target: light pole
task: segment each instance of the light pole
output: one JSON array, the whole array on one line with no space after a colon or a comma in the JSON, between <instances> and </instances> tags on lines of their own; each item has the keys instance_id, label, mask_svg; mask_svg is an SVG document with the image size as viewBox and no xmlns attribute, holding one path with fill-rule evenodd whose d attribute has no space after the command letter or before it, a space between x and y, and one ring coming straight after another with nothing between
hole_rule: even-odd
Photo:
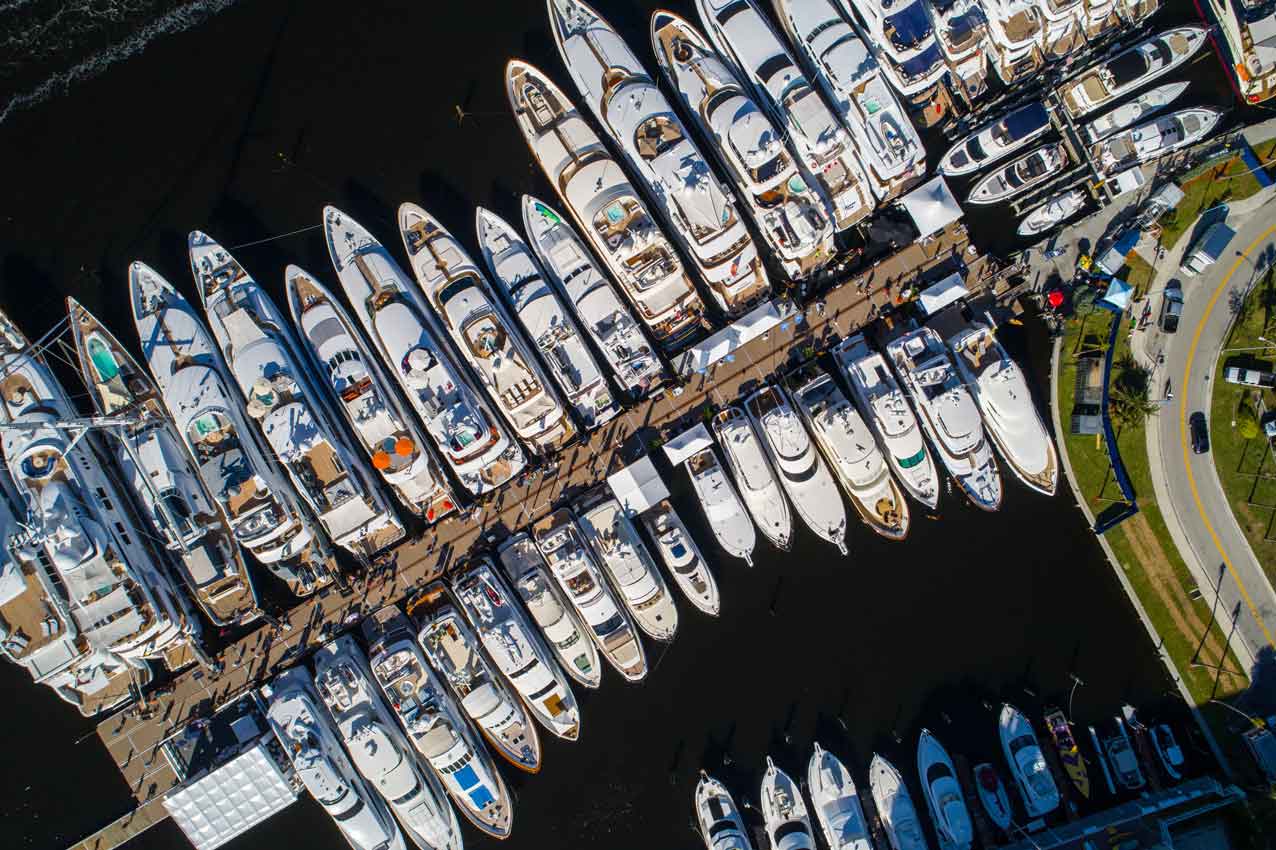
<instances>
[{"instance_id":1,"label":"light pole","mask_svg":"<svg viewBox=\"0 0 1276 850\"><path fill-rule=\"evenodd\" d=\"M1264 728L1266 725L1262 719L1256 718L1227 703L1211 697L1208 702L1220 705L1243 717L1257 728Z\"/></svg>"}]
</instances>

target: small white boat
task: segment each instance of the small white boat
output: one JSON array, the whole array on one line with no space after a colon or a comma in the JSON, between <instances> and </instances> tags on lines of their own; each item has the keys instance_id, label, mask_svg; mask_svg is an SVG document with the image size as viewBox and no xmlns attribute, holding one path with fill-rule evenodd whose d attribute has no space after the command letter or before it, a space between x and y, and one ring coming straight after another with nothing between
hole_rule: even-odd
<instances>
[{"instance_id":1,"label":"small white boat","mask_svg":"<svg viewBox=\"0 0 1276 850\"><path fill-rule=\"evenodd\" d=\"M1003 704L999 717L999 731L1003 752L1030 818L1043 817L1060 806L1061 798L1031 724L1023 714L1009 704Z\"/></svg>"},{"instance_id":2,"label":"small white boat","mask_svg":"<svg viewBox=\"0 0 1276 850\"><path fill-rule=\"evenodd\" d=\"M782 550L788 550L793 530L792 518L787 500L777 481L762 443L748 418L739 407L728 406L716 414L711 424L741 496L757 527L773 544Z\"/></svg>"},{"instance_id":3,"label":"small white boat","mask_svg":"<svg viewBox=\"0 0 1276 850\"><path fill-rule=\"evenodd\" d=\"M1167 106L1181 95L1190 86L1190 81L1166 84L1152 89L1138 96L1132 100L1107 112L1082 127L1083 136L1091 142L1095 142L1116 131L1132 125L1138 121L1154 114Z\"/></svg>"},{"instance_id":4,"label":"small white boat","mask_svg":"<svg viewBox=\"0 0 1276 850\"><path fill-rule=\"evenodd\" d=\"M767 768L761 783L760 806L766 831L772 848L776 850L815 850L816 844L809 817L799 786L786 774L775 766L770 756L767 756Z\"/></svg>"},{"instance_id":5,"label":"small white boat","mask_svg":"<svg viewBox=\"0 0 1276 850\"><path fill-rule=\"evenodd\" d=\"M752 552L756 544L756 529L738 493L732 484L713 447L713 441L704 425L698 424L687 431L668 440L663 447L666 454L672 464L682 463L687 470L709 527L720 546L732 556L743 559L747 565L752 566Z\"/></svg>"},{"instance_id":6,"label":"small white boat","mask_svg":"<svg viewBox=\"0 0 1276 850\"><path fill-rule=\"evenodd\" d=\"M930 845L923 833L917 810L899 772L893 764L879 754L874 754L869 769L869 779L870 789L879 817L893 850L930 850Z\"/></svg>"},{"instance_id":7,"label":"small white boat","mask_svg":"<svg viewBox=\"0 0 1276 850\"><path fill-rule=\"evenodd\" d=\"M1195 54L1206 41L1208 30L1202 26L1184 26L1170 29L1138 43L1083 73L1060 88L1061 101L1070 114L1075 119L1115 101L1180 66Z\"/></svg>"},{"instance_id":8,"label":"small white boat","mask_svg":"<svg viewBox=\"0 0 1276 850\"><path fill-rule=\"evenodd\" d=\"M941 846L958 850L969 850L974 838L971 816L965 804L952 759L938 739L928 729L923 729L920 734L917 757L918 772L931 819L941 839Z\"/></svg>"},{"instance_id":9,"label":"small white boat","mask_svg":"<svg viewBox=\"0 0 1276 850\"><path fill-rule=\"evenodd\" d=\"M665 499L641 515L641 520L656 544L656 550L686 598L696 607L708 615L717 616L720 610L720 597L717 584L712 573L687 529L669 501Z\"/></svg>"},{"instance_id":10,"label":"small white boat","mask_svg":"<svg viewBox=\"0 0 1276 850\"><path fill-rule=\"evenodd\" d=\"M1174 735L1170 726L1165 723L1160 723L1151 727L1148 732L1152 744L1165 772L1172 780L1177 781L1182 780L1185 763L1185 756Z\"/></svg>"},{"instance_id":11,"label":"small white boat","mask_svg":"<svg viewBox=\"0 0 1276 850\"><path fill-rule=\"evenodd\" d=\"M947 176L958 176L973 173L1021 148L1047 132L1051 126L1048 110L1044 104L1035 101L1017 108L999 119L979 129L952 146L941 159L938 171Z\"/></svg>"},{"instance_id":12,"label":"small white boat","mask_svg":"<svg viewBox=\"0 0 1276 850\"><path fill-rule=\"evenodd\" d=\"M1076 214L1085 206L1089 196L1083 189L1073 189L1052 197L1026 214L1018 226L1017 233L1021 236L1035 236L1050 230L1064 222Z\"/></svg>"},{"instance_id":13,"label":"small white boat","mask_svg":"<svg viewBox=\"0 0 1276 850\"><path fill-rule=\"evenodd\" d=\"M1060 175L1070 159L1062 144L1056 143L1040 147L999 168L979 181L973 188L966 199L968 204L988 204L1001 202L1022 194Z\"/></svg>"},{"instance_id":14,"label":"small white boat","mask_svg":"<svg viewBox=\"0 0 1276 850\"><path fill-rule=\"evenodd\" d=\"M814 808L815 816L829 850L873 850L858 790L848 770L836 757L822 748L817 741L807 769L807 790Z\"/></svg>"},{"instance_id":15,"label":"small white boat","mask_svg":"<svg viewBox=\"0 0 1276 850\"><path fill-rule=\"evenodd\" d=\"M1095 145L1092 150L1101 170L1111 175L1136 164L1160 157L1204 139L1212 132L1223 116L1223 112L1208 108L1190 108L1159 117L1131 129L1118 132Z\"/></svg>"},{"instance_id":16,"label":"small white boat","mask_svg":"<svg viewBox=\"0 0 1276 850\"><path fill-rule=\"evenodd\" d=\"M694 798L697 824L706 850L753 850L743 818L730 793L721 782L701 771Z\"/></svg>"},{"instance_id":17,"label":"small white boat","mask_svg":"<svg viewBox=\"0 0 1276 850\"><path fill-rule=\"evenodd\" d=\"M1007 793L1000 777L991 763L980 763L973 770L977 792L985 813L994 824L1003 831L1008 831L1011 825L1013 813Z\"/></svg>"}]
</instances>

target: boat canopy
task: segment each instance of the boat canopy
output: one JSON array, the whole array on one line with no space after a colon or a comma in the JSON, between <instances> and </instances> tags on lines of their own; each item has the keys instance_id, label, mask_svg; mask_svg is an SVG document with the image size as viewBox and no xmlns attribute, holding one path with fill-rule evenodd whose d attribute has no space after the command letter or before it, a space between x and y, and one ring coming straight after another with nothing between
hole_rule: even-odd
<instances>
[{"instance_id":1,"label":"boat canopy","mask_svg":"<svg viewBox=\"0 0 1276 850\"><path fill-rule=\"evenodd\" d=\"M711 365L727 357L739 348L790 318L796 311L790 303L771 300L763 303L731 324L679 355L674 362L676 372L685 377L697 372L703 372Z\"/></svg>"},{"instance_id":2,"label":"boat canopy","mask_svg":"<svg viewBox=\"0 0 1276 850\"><path fill-rule=\"evenodd\" d=\"M962 210L942 176L937 176L901 198L900 202L909 213L917 227L921 238L935 233L962 217Z\"/></svg>"},{"instance_id":3,"label":"boat canopy","mask_svg":"<svg viewBox=\"0 0 1276 850\"><path fill-rule=\"evenodd\" d=\"M644 456L634 463L609 476L607 480L608 485L628 517L632 517L642 513L669 497L669 492L649 456Z\"/></svg>"},{"instance_id":4,"label":"boat canopy","mask_svg":"<svg viewBox=\"0 0 1276 850\"><path fill-rule=\"evenodd\" d=\"M269 737L262 737L257 744L224 764L169 793L163 800L163 805L197 850L214 850L293 803L297 798L299 790L290 783L283 770L269 752Z\"/></svg>"}]
</instances>

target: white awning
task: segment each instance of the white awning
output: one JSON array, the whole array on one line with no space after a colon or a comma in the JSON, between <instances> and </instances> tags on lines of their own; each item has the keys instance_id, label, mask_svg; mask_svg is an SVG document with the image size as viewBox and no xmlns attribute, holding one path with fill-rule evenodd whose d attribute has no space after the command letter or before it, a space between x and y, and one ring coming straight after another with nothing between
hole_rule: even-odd
<instances>
[{"instance_id":1,"label":"white awning","mask_svg":"<svg viewBox=\"0 0 1276 850\"><path fill-rule=\"evenodd\" d=\"M687 431L668 440L663 447L665 453L670 463L676 466L696 454L713 445L713 440L704 424L700 423Z\"/></svg>"},{"instance_id":2,"label":"white awning","mask_svg":"<svg viewBox=\"0 0 1276 850\"><path fill-rule=\"evenodd\" d=\"M949 224L961 218L963 214L962 209L951 192L942 176L937 176L901 198L899 202L909 213L913 219L921 237L925 237L940 231Z\"/></svg>"},{"instance_id":3,"label":"white awning","mask_svg":"<svg viewBox=\"0 0 1276 850\"><path fill-rule=\"evenodd\" d=\"M929 315L933 315L944 307L968 295L969 292L964 285L964 277L959 271L951 274L924 290L920 293L918 302L922 309Z\"/></svg>"},{"instance_id":4,"label":"white awning","mask_svg":"<svg viewBox=\"0 0 1276 850\"><path fill-rule=\"evenodd\" d=\"M290 805L297 797L297 793L267 750L263 742L192 782L168 793L163 800L163 805L197 850L213 850Z\"/></svg>"},{"instance_id":5,"label":"white awning","mask_svg":"<svg viewBox=\"0 0 1276 850\"><path fill-rule=\"evenodd\" d=\"M674 361L676 371L685 377L697 372L702 372L709 366L726 357L739 348L792 317L795 311L791 304L767 301L734 322L678 356Z\"/></svg>"},{"instance_id":6,"label":"white awning","mask_svg":"<svg viewBox=\"0 0 1276 850\"><path fill-rule=\"evenodd\" d=\"M669 496L668 490L651 460L649 456L645 456L612 475L608 476L607 483L627 516L632 517L644 512Z\"/></svg>"}]
</instances>

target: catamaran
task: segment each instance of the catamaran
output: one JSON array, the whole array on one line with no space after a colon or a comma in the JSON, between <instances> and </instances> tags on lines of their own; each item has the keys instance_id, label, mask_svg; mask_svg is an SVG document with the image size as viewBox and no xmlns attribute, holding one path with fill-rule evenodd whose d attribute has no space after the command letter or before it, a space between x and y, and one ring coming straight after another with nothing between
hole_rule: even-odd
<instances>
[{"instance_id":1,"label":"catamaran","mask_svg":"<svg viewBox=\"0 0 1276 850\"><path fill-rule=\"evenodd\" d=\"M974 839L971 817L964 801L962 789L958 781L955 767L949 754L935 735L923 727L920 735L917 757L918 774L922 782L923 792L932 821L941 839L941 846L955 850L969 850Z\"/></svg>"},{"instance_id":2,"label":"catamaran","mask_svg":"<svg viewBox=\"0 0 1276 850\"><path fill-rule=\"evenodd\" d=\"M776 546L782 550L789 549L793 528L792 518L787 500L777 481L760 439L744 412L739 407L729 406L715 414L711 424L742 498L758 529Z\"/></svg>"},{"instance_id":3,"label":"catamaran","mask_svg":"<svg viewBox=\"0 0 1276 850\"><path fill-rule=\"evenodd\" d=\"M1026 808L1028 815L1033 818L1044 816L1059 807L1060 796L1031 725L1027 718L1010 704L1003 704L999 717L999 731L1003 752Z\"/></svg>"},{"instance_id":4,"label":"catamaran","mask_svg":"<svg viewBox=\"0 0 1276 850\"><path fill-rule=\"evenodd\" d=\"M756 531L748 513L718 458L713 446L712 438L702 423L667 441L663 448L672 463L682 462L688 473L707 522L719 545L728 553L752 566L752 552L756 544Z\"/></svg>"},{"instance_id":5,"label":"catamaran","mask_svg":"<svg viewBox=\"0 0 1276 850\"><path fill-rule=\"evenodd\" d=\"M874 754L870 764L869 773L870 790L882 825L893 850L929 850L929 843L924 836L916 808L901 775L895 766L879 754Z\"/></svg>"},{"instance_id":6,"label":"catamaran","mask_svg":"<svg viewBox=\"0 0 1276 850\"><path fill-rule=\"evenodd\" d=\"M807 790L813 804L815 815L829 850L873 850L858 790L848 770L833 754L824 750L817 741L807 767Z\"/></svg>"},{"instance_id":7,"label":"catamaran","mask_svg":"<svg viewBox=\"0 0 1276 850\"><path fill-rule=\"evenodd\" d=\"M1196 53L1206 41L1208 30L1200 26L1184 26L1165 31L1138 43L1076 77L1060 88L1061 101L1074 120L1113 102L1182 65Z\"/></svg>"},{"instance_id":8,"label":"catamaran","mask_svg":"<svg viewBox=\"0 0 1276 850\"><path fill-rule=\"evenodd\" d=\"M720 597L716 581L694 540L669 501L666 498L643 514L641 520L656 545L656 550L685 597L698 609L712 616L717 616L720 610Z\"/></svg>"},{"instance_id":9,"label":"catamaran","mask_svg":"<svg viewBox=\"0 0 1276 850\"><path fill-rule=\"evenodd\" d=\"M808 812L799 787L788 775L776 767L772 759L767 756L767 768L761 783L760 806L766 832L772 847L784 850L815 850L816 844Z\"/></svg>"}]
</instances>

